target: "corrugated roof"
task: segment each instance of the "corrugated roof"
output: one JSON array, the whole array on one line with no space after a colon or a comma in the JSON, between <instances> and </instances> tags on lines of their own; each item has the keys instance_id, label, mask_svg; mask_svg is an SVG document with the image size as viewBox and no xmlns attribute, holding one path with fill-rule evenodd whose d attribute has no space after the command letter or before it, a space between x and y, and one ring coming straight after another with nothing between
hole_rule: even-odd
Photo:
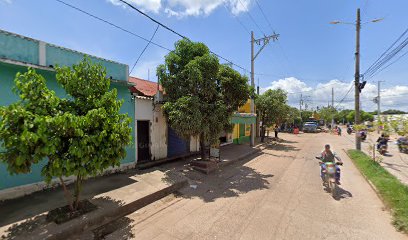
<instances>
[{"instance_id":1,"label":"corrugated roof","mask_svg":"<svg viewBox=\"0 0 408 240\"><path fill-rule=\"evenodd\" d=\"M129 75L129 82L136 84L135 86L130 87L130 89L133 93L137 93L142 94L142 95L151 97L155 95L157 92L158 87L158 83L142 79L134 77L130 77ZM161 85L159 85L159 90L162 91L163 91L163 89Z\"/></svg>"}]
</instances>

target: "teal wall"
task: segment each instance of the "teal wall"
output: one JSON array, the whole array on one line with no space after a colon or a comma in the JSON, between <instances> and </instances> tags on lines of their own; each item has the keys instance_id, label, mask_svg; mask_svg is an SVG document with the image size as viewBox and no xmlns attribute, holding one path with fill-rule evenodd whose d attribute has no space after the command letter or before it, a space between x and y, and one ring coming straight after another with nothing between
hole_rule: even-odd
<instances>
[{"instance_id":1,"label":"teal wall","mask_svg":"<svg viewBox=\"0 0 408 240\"><path fill-rule=\"evenodd\" d=\"M46 45L46 67L51 65L56 66L56 65L63 66L70 66L79 63L83 58L83 54L78 52L73 51L51 45ZM127 81L127 65L123 64L119 64L98 58L89 56L92 62L99 63L107 69L107 76L112 78L116 80Z\"/></svg>"},{"instance_id":2,"label":"teal wall","mask_svg":"<svg viewBox=\"0 0 408 240\"><path fill-rule=\"evenodd\" d=\"M0 31L0 58L12 59L18 61L30 63L38 65L39 63L39 45L38 41L32 40L27 38L23 38L15 35Z\"/></svg>"},{"instance_id":3,"label":"teal wall","mask_svg":"<svg viewBox=\"0 0 408 240\"><path fill-rule=\"evenodd\" d=\"M12 92L14 85L14 79L17 72L25 72L28 68L20 66L3 63L0 62L0 106L6 106L18 100L18 96ZM7 171L6 165L0 162L0 190L8 188L42 181L41 168L45 165L45 161L32 166L32 172L28 174L10 175ZM127 154L126 158L122 160L122 163L130 163L135 161L134 127L134 100L132 100L128 88L125 86L112 83L110 87L118 89L118 98L124 100L121 110L122 113L127 113L132 120L131 126L132 128L132 144L127 147ZM56 92L58 96L62 97L66 96L65 91L60 87L56 81L54 72L41 70L37 70L37 72L43 75L47 81L48 87ZM1 147L0 151L2 151Z\"/></svg>"},{"instance_id":4,"label":"teal wall","mask_svg":"<svg viewBox=\"0 0 408 240\"><path fill-rule=\"evenodd\" d=\"M38 65L39 65L39 45L40 45L38 40L32 39L4 31L0 30L0 58ZM80 62L84 57L84 53L79 52L65 48L46 43L45 43L45 66L48 67L51 65L56 66L56 65L63 66L71 66ZM127 65L92 56L89 56L93 63L99 63L106 68L107 76L120 81L128 82L128 69Z\"/></svg>"}]
</instances>

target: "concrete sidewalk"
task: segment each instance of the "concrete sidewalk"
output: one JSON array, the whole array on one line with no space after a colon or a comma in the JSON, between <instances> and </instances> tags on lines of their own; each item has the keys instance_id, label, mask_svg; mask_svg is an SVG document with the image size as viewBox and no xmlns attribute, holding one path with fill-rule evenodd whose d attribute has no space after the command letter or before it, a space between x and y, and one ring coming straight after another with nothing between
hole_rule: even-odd
<instances>
[{"instance_id":1,"label":"concrete sidewalk","mask_svg":"<svg viewBox=\"0 0 408 240\"><path fill-rule=\"evenodd\" d=\"M187 180L180 175L169 172L156 171L139 172L131 171L126 173L96 178L85 182L84 193L81 199L89 199L91 203L97 206L97 209L64 223L58 224L46 221L46 216L49 210L66 205L65 199L61 190L57 189L45 191L23 197L19 199L11 200L1 203L0 208L0 234L2 238L11 239L64 239L76 234L80 234L84 231L91 231L108 223L133 212L178 190L187 184Z\"/></svg>"},{"instance_id":2,"label":"concrete sidewalk","mask_svg":"<svg viewBox=\"0 0 408 240\"><path fill-rule=\"evenodd\" d=\"M17 240L20 235L24 238L56 239L66 233L67 229L74 233L84 231L83 227L88 228L88 232L102 224L106 224L125 213L127 214L141 207L151 203L172 192L177 191L180 187L188 182L192 185L204 174L192 170L189 163L194 158L190 158L161 165L150 169L142 170L128 170L127 172L94 178L86 181L84 185L84 190L80 199L90 199L92 203L95 201L100 208L105 209L102 212L98 210L92 212L83 217L69 221L62 229L54 223L45 223L45 214L50 210L66 205L66 201L61 187L46 190L28 195L17 199L9 200L0 203L0 235L5 235ZM225 166L259 152L261 145L253 147L244 144L242 145L229 145L221 148L221 163ZM158 197L156 193L170 189ZM132 204L135 205L130 208L125 206ZM108 218L103 216L108 214ZM143 203L134 203L140 201ZM109 203L105 202L109 199ZM88 225L95 225L92 227ZM95 214L96 211L100 212Z\"/></svg>"}]
</instances>

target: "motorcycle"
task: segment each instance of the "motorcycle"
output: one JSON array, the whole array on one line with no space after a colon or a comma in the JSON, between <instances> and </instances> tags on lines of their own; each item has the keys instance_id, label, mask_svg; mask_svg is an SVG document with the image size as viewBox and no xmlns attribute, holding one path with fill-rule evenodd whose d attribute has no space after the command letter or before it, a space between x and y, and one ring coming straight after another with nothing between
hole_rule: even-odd
<instances>
[{"instance_id":1,"label":"motorcycle","mask_svg":"<svg viewBox=\"0 0 408 240\"><path fill-rule=\"evenodd\" d=\"M367 136L367 132L364 130L362 130L359 132L361 140L364 141L366 140Z\"/></svg>"},{"instance_id":2,"label":"motorcycle","mask_svg":"<svg viewBox=\"0 0 408 240\"><path fill-rule=\"evenodd\" d=\"M322 162L320 157L316 157L316 159L320 160L319 165L320 163L320 166L324 164L325 165L325 169L321 172L323 172L323 182L326 188L327 187L330 191L331 195L335 198L337 194L337 190L336 173L336 165L341 165L343 164L339 162L333 163L335 162Z\"/></svg>"},{"instance_id":3,"label":"motorcycle","mask_svg":"<svg viewBox=\"0 0 408 240\"><path fill-rule=\"evenodd\" d=\"M386 154L388 149L388 145L387 142L380 142L379 144L378 142L377 149L381 155L385 155Z\"/></svg>"},{"instance_id":4,"label":"motorcycle","mask_svg":"<svg viewBox=\"0 0 408 240\"><path fill-rule=\"evenodd\" d=\"M352 128L348 127L347 129L347 133L350 135L353 131Z\"/></svg>"},{"instance_id":5,"label":"motorcycle","mask_svg":"<svg viewBox=\"0 0 408 240\"><path fill-rule=\"evenodd\" d=\"M397 140L397 144L400 152L403 153L408 153L408 138L406 137L402 137Z\"/></svg>"}]
</instances>

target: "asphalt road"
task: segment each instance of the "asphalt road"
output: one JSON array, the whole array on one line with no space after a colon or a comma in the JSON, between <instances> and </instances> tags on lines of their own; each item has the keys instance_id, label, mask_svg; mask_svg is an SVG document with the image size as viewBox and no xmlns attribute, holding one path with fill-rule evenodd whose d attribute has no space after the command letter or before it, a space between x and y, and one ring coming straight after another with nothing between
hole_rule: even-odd
<instances>
[{"instance_id":1,"label":"asphalt road","mask_svg":"<svg viewBox=\"0 0 408 240\"><path fill-rule=\"evenodd\" d=\"M302 134L298 136L281 134L281 138L287 141L263 150L261 154L227 167L218 173L207 176L185 170L187 176L192 179L190 186L182 190L180 195L167 197L132 214L118 222L118 229L105 237L108 239L253 239L408 239L406 235L397 232L391 224L391 216L369 184L364 179L343 150L352 147L353 143L344 136L341 137L323 133L319 134ZM334 199L324 190L319 174L319 165L314 157L321 151L325 143L331 143L343 160L341 187L339 199Z\"/></svg>"}]
</instances>

